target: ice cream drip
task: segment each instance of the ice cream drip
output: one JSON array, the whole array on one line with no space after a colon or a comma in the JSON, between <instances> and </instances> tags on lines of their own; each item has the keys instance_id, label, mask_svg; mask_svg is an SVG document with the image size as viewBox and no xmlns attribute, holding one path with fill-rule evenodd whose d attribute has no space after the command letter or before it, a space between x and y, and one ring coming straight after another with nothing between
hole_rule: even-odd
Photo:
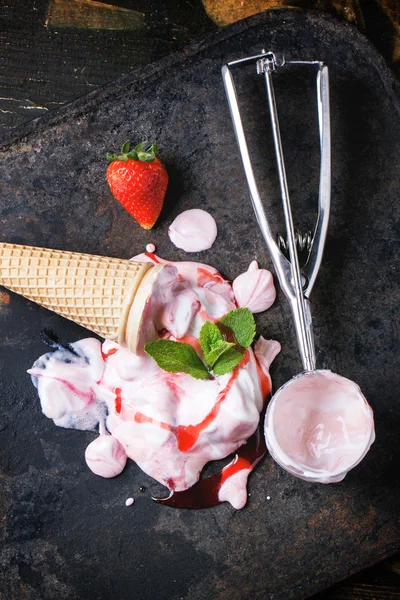
<instances>
[{"instance_id":1,"label":"ice cream drip","mask_svg":"<svg viewBox=\"0 0 400 600\"><path fill-rule=\"evenodd\" d=\"M29 371L38 390L43 412L61 427L94 430L100 425L100 436L91 443L86 452L87 465L98 475L108 478L117 475L123 470L127 458L134 460L142 470L164 485L173 493L181 493L196 485L205 463L224 458L239 449L239 456L222 470L217 497L218 501L228 501L237 508L243 507L247 499L246 484L248 475L265 451L259 444L252 453L253 444L246 442L257 429L267 394L271 389L269 366L281 347L278 342L259 339L253 350L249 348L238 366L229 374L207 380L197 380L186 374L164 372L143 350L143 344L155 337L189 342L199 354L198 333L206 320L215 321L237 307L232 288L214 268L198 263L169 263L148 252L132 260L168 265L156 282L149 301L145 304L138 353L134 354L116 343L88 338L41 357ZM193 491L201 495L204 484L202 479ZM196 500L197 504L214 505L215 500ZM245 454L240 457L241 445Z\"/></svg>"}]
</instances>

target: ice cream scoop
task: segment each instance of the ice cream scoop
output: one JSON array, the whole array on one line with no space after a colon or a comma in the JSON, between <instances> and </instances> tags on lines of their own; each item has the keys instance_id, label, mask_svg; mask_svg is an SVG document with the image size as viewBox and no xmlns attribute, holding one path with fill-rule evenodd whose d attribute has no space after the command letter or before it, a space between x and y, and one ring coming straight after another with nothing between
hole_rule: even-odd
<instances>
[{"instance_id":1,"label":"ice cream scoop","mask_svg":"<svg viewBox=\"0 0 400 600\"><path fill-rule=\"evenodd\" d=\"M328 67L319 61L285 61L284 54L264 51L260 54L235 61L223 67L222 73L233 123L255 214L272 259L282 289L289 301L295 327L297 340L304 371L282 387L274 395L266 412L265 433L267 446L274 459L287 471L304 479L326 483L339 481L364 457L375 437L372 411L356 383L330 372L317 370L309 298L321 264L330 213L331 169L330 117ZM285 66L314 65L317 69L317 98L321 159L318 216L313 236L295 235L273 83L273 74ZM280 248L274 240L257 186L250 158L231 69L245 63L256 63L257 73L264 76L265 80L286 229L287 239L280 237ZM297 245L309 252L304 268L300 269Z\"/></svg>"},{"instance_id":2,"label":"ice cream scoop","mask_svg":"<svg viewBox=\"0 0 400 600\"><path fill-rule=\"evenodd\" d=\"M367 452L375 438L372 411L357 384L328 370L316 370L294 378L278 390L268 408L265 423L265 432L270 453L283 468L302 479L324 483L334 483L342 480L350 469L357 465Z\"/></svg>"}]
</instances>

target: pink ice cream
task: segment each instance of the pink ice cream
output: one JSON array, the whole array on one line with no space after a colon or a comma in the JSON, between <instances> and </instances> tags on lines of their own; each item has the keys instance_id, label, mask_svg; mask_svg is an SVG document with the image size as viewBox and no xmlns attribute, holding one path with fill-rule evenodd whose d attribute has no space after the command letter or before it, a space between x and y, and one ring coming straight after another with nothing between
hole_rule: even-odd
<instances>
[{"instance_id":1,"label":"pink ice cream","mask_svg":"<svg viewBox=\"0 0 400 600\"><path fill-rule=\"evenodd\" d=\"M277 462L290 472L306 480L330 483L341 481L350 469L360 462L367 452L375 438L373 415L372 410L357 384L328 370L321 370L304 374L293 379L276 393L268 408L265 424L265 431L268 448Z\"/></svg>"},{"instance_id":2,"label":"pink ice cream","mask_svg":"<svg viewBox=\"0 0 400 600\"><path fill-rule=\"evenodd\" d=\"M188 489L196 483L205 464L210 461L224 458L241 447L257 428L265 399L271 388L269 366L281 347L277 342L260 339L254 350L248 349L241 363L229 374L208 380L197 380L184 373L173 374L164 371L145 353L134 354L112 342L87 338L72 345L72 352L59 350L41 357L29 371L38 390L44 414L61 427L94 430L100 425L103 434L89 445L86 456L89 467L104 478L120 473L127 456L135 461L141 469L171 490L178 492ZM145 335L188 342L201 355L198 338L202 324L207 320L215 321L237 307L231 287L213 267L195 263L169 263L159 289L154 291L154 300L148 307ZM240 467L227 472L221 492L221 501L228 500L240 509L246 502L246 480L251 468L251 461L243 462ZM135 258L157 263L165 262L150 253Z\"/></svg>"},{"instance_id":3,"label":"pink ice cream","mask_svg":"<svg viewBox=\"0 0 400 600\"><path fill-rule=\"evenodd\" d=\"M104 431L92 442L88 446L85 452L86 463L93 473L104 478L112 478L120 474L123 470L127 461L127 455L121 443L113 436Z\"/></svg>"},{"instance_id":4,"label":"pink ice cream","mask_svg":"<svg viewBox=\"0 0 400 600\"><path fill-rule=\"evenodd\" d=\"M174 245L188 253L193 252L197 252L209 249L213 244L217 235L217 226L213 217L207 212L201 209L193 209L182 212L178 215L170 226L168 232L170 239Z\"/></svg>"}]
</instances>

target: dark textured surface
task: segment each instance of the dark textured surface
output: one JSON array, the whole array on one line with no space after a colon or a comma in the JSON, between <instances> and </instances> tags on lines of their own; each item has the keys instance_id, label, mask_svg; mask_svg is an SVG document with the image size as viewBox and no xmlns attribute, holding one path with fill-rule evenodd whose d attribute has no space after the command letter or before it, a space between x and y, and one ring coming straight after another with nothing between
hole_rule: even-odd
<instances>
[{"instance_id":1,"label":"dark textured surface","mask_svg":"<svg viewBox=\"0 0 400 600\"><path fill-rule=\"evenodd\" d=\"M131 75L48 118L24 127L18 140L6 143L0 160L2 240L125 257L140 252L151 240L162 256L180 260L186 256L170 244L166 230L173 217L184 209L201 205L215 215L220 233L212 250L190 257L214 264L232 279L256 256L263 266L269 263L249 205L220 76L221 63L265 47L284 49L290 57L325 59L331 68L333 155L333 209L326 255L313 298L318 363L358 381L376 413L377 441L366 458L342 483L330 486L314 485L294 479L267 458L251 477L249 505L239 513L226 504L199 512L176 511L152 504L149 496L161 490L132 463L118 479L107 481L93 476L84 465L83 451L94 434L57 429L43 414L25 371L43 350L37 335L44 326L55 329L67 340L83 337L86 331L16 296L2 296L0 316L1 422L1 500L3 507L0 590L3 598L118 598L201 599L302 598L399 549L400 527L398 519L399 423L398 272L400 137L398 88L381 59L357 30L316 14L276 11L236 24L210 40ZM107 192L104 153L127 139L157 138L171 176L167 205L158 227L152 233L141 230ZM301 79L296 74L281 73L276 83L295 219L303 229L312 226L318 171L318 144L311 78ZM264 114L262 81L251 75L246 86L238 85L253 111L247 120L254 159L277 230L279 204L271 144ZM287 307L281 293L274 307L258 319L259 333L281 340L283 349L272 370L275 388L300 369ZM137 497L134 506L126 509L124 501L130 495Z\"/></svg>"},{"instance_id":2,"label":"dark textured surface","mask_svg":"<svg viewBox=\"0 0 400 600\"><path fill-rule=\"evenodd\" d=\"M116 0L111 3L81 0L0 0L0 136L7 130L77 98L114 79L180 48L216 28L205 12L200 0Z\"/></svg>"}]
</instances>

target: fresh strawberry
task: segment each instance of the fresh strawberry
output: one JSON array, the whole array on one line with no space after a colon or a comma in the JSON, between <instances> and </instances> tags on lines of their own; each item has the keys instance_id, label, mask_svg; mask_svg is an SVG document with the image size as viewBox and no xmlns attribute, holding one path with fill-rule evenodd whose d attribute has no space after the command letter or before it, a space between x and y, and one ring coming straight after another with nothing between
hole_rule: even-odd
<instances>
[{"instance_id":1,"label":"fresh strawberry","mask_svg":"<svg viewBox=\"0 0 400 600\"><path fill-rule=\"evenodd\" d=\"M130 142L128 141L123 144L120 156L107 154L107 158L110 162L106 175L112 194L143 228L151 229L159 216L162 208L168 183L168 175L166 169L157 156L158 149L155 143L146 149L146 142L139 143L134 149L130 151Z\"/></svg>"}]
</instances>

